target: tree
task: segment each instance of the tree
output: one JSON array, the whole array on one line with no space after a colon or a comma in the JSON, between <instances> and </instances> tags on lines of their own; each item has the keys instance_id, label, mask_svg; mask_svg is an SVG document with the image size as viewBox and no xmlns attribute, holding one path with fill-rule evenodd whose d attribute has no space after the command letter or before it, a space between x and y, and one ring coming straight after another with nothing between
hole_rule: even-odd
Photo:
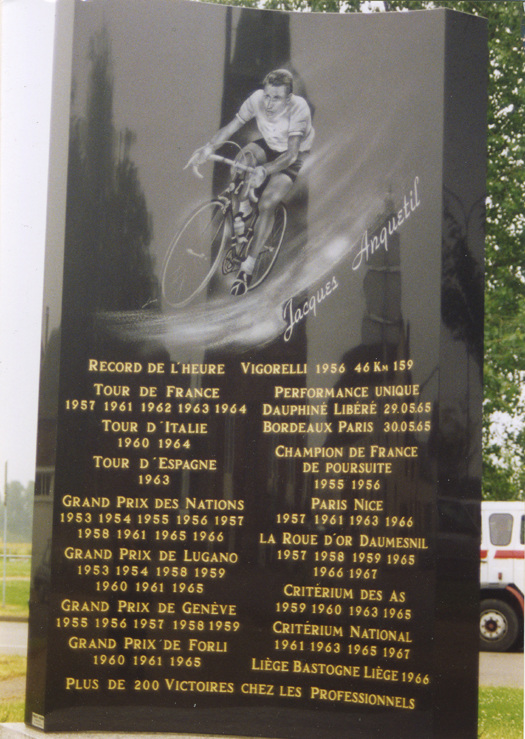
<instances>
[{"instance_id":1,"label":"tree","mask_svg":"<svg viewBox=\"0 0 525 739\"><path fill-rule=\"evenodd\" d=\"M7 542L30 542L32 534L33 503L34 491L34 483L29 483L26 489L19 481L9 481L7 488ZM0 516L1 534L3 538L5 508L2 504Z\"/></svg>"},{"instance_id":2,"label":"tree","mask_svg":"<svg viewBox=\"0 0 525 739\"><path fill-rule=\"evenodd\" d=\"M437 2L389 0L385 5L392 10L444 7L487 18L489 51L488 114L488 149L485 290L485 331L483 457L483 495L485 499L523 499L525 488L525 433L521 420L525 412L524 380L525 332L525 218L523 207L525 199L525 58L523 46L523 4L519 2Z\"/></svg>"},{"instance_id":3,"label":"tree","mask_svg":"<svg viewBox=\"0 0 525 739\"><path fill-rule=\"evenodd\" d=\"M154 303L158 292L150 249L152 237L152 221L140 182L137 167L129 155L136 136L131 130L116 131L113 122L113 64L108 30L104 27L91 38L89 57L91 63L85 116L72 116L70 130L66 231L64 296L64 322L71 324L73 336L82 336L76 325L80 316L89 317L98 311L133 310Z\"/></svg>"},{"instance_id":4,"label":"tree","mask_svg":"<svg viewBox=\"0 0 525 739\"><path fill-rule=\"evenodd\" d=\"M524 14L522 2L496 2L460 0L449 2L422 0L387 0L376 5L375 10L401 11L443 7L487 18L489 51L488 114L488 160L486 229L485 320L484 401L483 414L483 496L487 499L523 499L525 487L525 432L520 421L525 412L525 372L523 365L525 350L525 217L523 206L525 199L525 101L523 32ZM261 4L248 1L239 3L273 9L336 12L356 12L371 8L370 4L355 0L266 0ZM497 422L504 415L504 426Z\"/></svg>"}]
</instances>

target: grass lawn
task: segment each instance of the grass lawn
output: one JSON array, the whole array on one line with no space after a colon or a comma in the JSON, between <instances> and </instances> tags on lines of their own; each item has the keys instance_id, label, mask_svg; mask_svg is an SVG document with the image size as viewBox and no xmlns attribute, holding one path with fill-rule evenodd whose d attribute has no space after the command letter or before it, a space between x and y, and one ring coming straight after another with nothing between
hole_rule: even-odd
<instances>
[{"instance_id":1,"label":"grass lawn","mask_svg":"<svg viewBox=\"0 0 525 739\"><path fill-rule=\"evenodd\" d=\"M2 606L3 583L0 575L0 617L5 616L24 618L28 617L29 588L30 584L29 580L8 580L6 583L6 605Z\"/></svg>"},{"instance_id":2,"label":"grass lawn","mask_svg":"<svg viewBox=\"0 0 525 739\"><path fill-rule=\"evenodd\" d=\"M6 560L6 581L5 606L2 605L3 599L3 558L0 550L0 616L23 617L28 618L29 582L31 563L29 559L20 559Z\"/></svg>"},{"instance_id":3,"label":"grass lawn","mask_svg":"<svg viewBox=\"0 0 525 739\"><path fill-rule=\"evenodd\" d=\"M25 676L26 672L26 659L24 656L14 655L0 655L0 681L5 679ZM0 702L2 698L2 692L0 688Z\"/></svg>"},{"instance_id":4,"label":"grass lawn","mask_svg":"<svg viewBox=\"0 0 525 739\"><path fill-rule=\"evenodd\" d=\"M523 690L516 688L504 688L480 687L479 694L479 703L478 736L482 739L523 739L524 724L523 719L524 697Z\"/></svg>"},{"instance_id":5,"label":"grass lawn","mask_svg":"<svg viewBox=\"0 0 525 739\"><path fill-rule=\"evenodd\" d=\"M20 577L29 578L31 569L31 559L12 559L7 558L6 563L6 575L8 578L13 577ZM3 557L0 551L0 580L3 576Z\"/></svg>"},{"instance_id":6,"label":"grass lawn","mask_svg":"<svg viewBox=\"0 0 525 739\"><path fill-rule=\"evenodd\" d=\"M4 701L0 699L0 723L24 723L25 700L10 700ZM1 682L0 684L0 690L1 688Z\"/></svg>"},{"instance_id":7,"label":"grass lawn","mask_svg":"<svg viewBox=\"0 0 525 739\"><path fill-rule=\"evenodd\" d=\"M26 671L26 657L15 655L0 655L0 723L24 722L24 708L25 702L23 698L3 697L2 685L2 681L6 679L11 679L19 677L25 677Z\"/></svg>"}]
</instances>

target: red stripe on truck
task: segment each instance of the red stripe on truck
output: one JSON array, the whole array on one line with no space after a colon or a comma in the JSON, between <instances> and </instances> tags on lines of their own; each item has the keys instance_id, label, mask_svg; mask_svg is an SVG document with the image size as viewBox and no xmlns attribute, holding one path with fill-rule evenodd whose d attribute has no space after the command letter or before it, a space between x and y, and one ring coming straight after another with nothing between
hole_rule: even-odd
<instances>
[{"instance_id":1,"label":"red stripe on truck","mask_svg":"<svg viewBox=\"0 0 525 739\"><path fill-rule=\"evenodd\" d=\"M494 557L496 559L525 559L525 550L496 550Z\"/></svg>"}]
</instances>

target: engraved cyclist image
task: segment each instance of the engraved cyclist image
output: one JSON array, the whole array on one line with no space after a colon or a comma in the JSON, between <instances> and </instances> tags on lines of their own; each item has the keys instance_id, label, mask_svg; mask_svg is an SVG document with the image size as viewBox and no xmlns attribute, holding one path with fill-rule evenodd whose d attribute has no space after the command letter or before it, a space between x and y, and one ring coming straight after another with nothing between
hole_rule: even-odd
<instances>
[{"instance_id":1,"label":"engraved cyclist image","mask_svg":"<svg viewBox=\"0 0 525 739\"><path fill-rule=\"evenodd\" d=\"M169 248L162 273L162 287L165 300L172 306L183 306L199 293L211 288L218 275L233 275L235 280L228 287L232 295L239 296L256 287L266 278L274 264L285 235L287 215L283 200L290 191L311 149L315 134L312 124L310 108L305 99L293 93L293 76L288 70L280 69L267 73L262 87L251 94L241 106L235 117L192 154L185 168L191 167L197 176L202 177L198 168L209 160L230 165L230 184L221 195L199 206L183 225ZM242 148L234 144L239 151L233 159L214 153L224 144L233 144L231 137L254 118L260 136Z\"/></svg>"}]
</instances>

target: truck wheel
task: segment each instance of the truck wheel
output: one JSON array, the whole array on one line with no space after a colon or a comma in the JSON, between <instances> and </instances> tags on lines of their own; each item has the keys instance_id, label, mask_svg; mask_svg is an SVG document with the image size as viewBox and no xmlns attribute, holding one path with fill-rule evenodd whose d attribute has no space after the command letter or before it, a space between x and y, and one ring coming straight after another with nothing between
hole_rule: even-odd
<instances>
[{"instance_id":1,"label":"truck wheel","mask_svg":"<svg viewBox=\"0 0 525 739\"><path fill-rule=\"evenodd\" d=\"M480 650L485 651L503 652L511 648L517 639L519 631L519 625L517 616L514 610L506 602L495 599L482 600L480 607Z\"/></svg>"}]
</instances>

